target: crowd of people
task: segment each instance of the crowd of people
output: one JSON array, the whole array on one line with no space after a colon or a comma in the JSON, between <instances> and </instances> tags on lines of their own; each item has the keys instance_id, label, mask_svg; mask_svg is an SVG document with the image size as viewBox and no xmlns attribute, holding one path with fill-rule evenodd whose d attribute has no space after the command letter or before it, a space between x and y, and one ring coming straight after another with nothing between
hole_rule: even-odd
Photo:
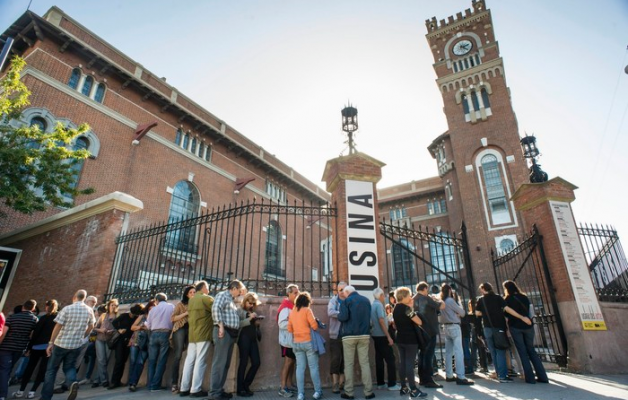
<instances>
[{"instance_id":1,"label":"crowd of people","mask_svg":"<svg viewBox=\"0 0 628 400\"><path fill-rule=\"evenodd\" d=\"M134 393L147 363L147 389L156 392L168 389L182 397L200 397L215 400L233 398L224 388L234 348L237 343L239 357L235 394L239 397L253 397L252 385L261 363L260 349L262 316L256 312L261 303L257 295L248 291L242 282L235 280L214 297L210 296L208 282L200 281L184 288L180 302L172 305L164 293L159 293L146 304L136 304L120 314L118 300L112 299L97 307L98 299L82 290L76 292L71 303L60 310L57 300L48 300L41 317L35 300L28 300L7 318L0 313L0 400L7 400L11 372L15 365L21 387L11 397L32 399L42 384L41 399L50 400L54 394L69 391L68 400L75 400L81 383L114 390L123 386L122 379L127 368L128 378L125 386ZM443 283L438 294L429 294L430 287L425 281L417 284L415 294L410 288L401 287L389 293L388 304L382 288L374 289L372 302L344 282L339 282L327 308L328 325L324 323L313 313L311 296L293 284L286 286L286 297L277 310L278 340L282 359L279 395L305 400L305 372L307 368L314 388L313 400L320 400L323 396L318 357L329 351L332 392L344 399L355 399L354 363L357 356L365 399L375 398L375 389L394 391L412 398L428 396L420 388L442 388L434 379L435 354L439 336L445 345L444 380L459 385L474 385L465 375L475 372L478 360L482 372L488 373L488 357L493 361L496 379L503 383L511 382L510 347L515 348L526 383L548 382L548 377L534 348L533 308L529 299L512 280L503 283L506 297L497 295L489 282L480 285L481 297L470 301L466 310L451 285ZM162 388L168 358L172 351L172 369L166 377L171 387ZM372 381L369 352L373 340L376 382ZM202 388L208 361L212 364L208 390ZM325 345L321 329L328 329L329 345ZM84 368L84 380L77 381L78 368ZM209 347L213 345L213 356L208 360ZM113 361L112 373L108 374L111 357Z\"/></svg>"}]
</instances>

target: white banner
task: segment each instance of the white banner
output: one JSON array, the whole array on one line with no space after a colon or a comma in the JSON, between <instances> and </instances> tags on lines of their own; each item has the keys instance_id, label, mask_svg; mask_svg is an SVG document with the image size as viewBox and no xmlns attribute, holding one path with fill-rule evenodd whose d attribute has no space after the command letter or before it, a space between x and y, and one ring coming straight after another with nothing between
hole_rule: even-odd
<instances>
[{"instance_id":1,"label":"white banner","mask_svg":"<svg viewBox=\"0 0 628 400\"><path fill-rule=\"evenodd\" d=\"M344 182L346 186L347 224L348 269L349 283L361 294L372 300L372 290L379 287L379 275L377 242L378 222L375 218L373 183L369 182L348 180Z\"/></svg>"},{"instance_id":2,"label":"white banner","mask_svg":"<svg viewBox=\"0 0 628 400\"><path fill-rule=\"evenodd\" d=\"M603 316L592 281L584 254L571 209L570 204L566 202L550 201L550 205L564 258L581 320L584 330L607 330Z\"/></svg>"}]
</instances>

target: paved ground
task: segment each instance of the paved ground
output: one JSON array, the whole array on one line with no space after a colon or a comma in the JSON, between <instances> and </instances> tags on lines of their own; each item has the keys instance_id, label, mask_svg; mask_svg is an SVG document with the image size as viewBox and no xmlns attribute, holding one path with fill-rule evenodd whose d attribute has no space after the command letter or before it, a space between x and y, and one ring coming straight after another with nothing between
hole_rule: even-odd
<instances>
[{"instance_id":1,"label":"paved ground","mask_svg":"<svg viewBox=\"0 0 628 400\"><path fill-rule=\"evenodd\" d=\"M593 376L589 375L579 375L557 372L549 372L551 384L526 384L522 379L516 379L514 383L502 384L490 379L484 379L483 375L472 377L477 381L475 386L458 386L454 383L444 383L444 389L424 389L430 394L426 399L447 400L515 400L519 399L558 400L600 399L609 400L628 400L628 375ZM125 388L110 390L81 387L78 398L86 400L138 400L148 398L155 400L164 400L183 399L166 391L155 393L149 393L145 390L139 389L136 393L131 393ZM402 400L398 392L391 392L379 389L375 393L377 399L388 400ZM274 391L262 391L255 394L250 400L283 399ZM324 389L324 399L340 399L340 395L333 395L329 389ZM358 387L356 391L356 400L364 399L362 389ZM67 395L54 395L53 400L64 400ZM308 390L306 394L306 399L311 400L312 391ZM9 394L16 390L18 386L11 386Z\"/></svg>"}]
</instances>

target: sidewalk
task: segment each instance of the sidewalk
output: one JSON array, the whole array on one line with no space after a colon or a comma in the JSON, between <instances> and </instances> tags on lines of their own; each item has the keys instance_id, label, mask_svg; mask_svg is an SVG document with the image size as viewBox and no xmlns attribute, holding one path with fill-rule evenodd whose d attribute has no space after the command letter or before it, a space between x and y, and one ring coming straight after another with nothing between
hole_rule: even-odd
<instances>
[{"instance_id":1,"label":"sidewalk","mask_svg":"<svg viewBox=\"0 0 628 400\"><path fill-rule=\"evenodd\" d=\"M518 378L513 383L501 384L496 381L487 379L483 375L469 376L477 382L474 386L458 386L454 383L440 382L445 386L441 389L423 389L430 395L425 399L448 400L525 400L531 399L546 400L578 400L585 399L624 400L628 399L628 375L613 375L603 376L581 375L557 372L548 372L551 383L530 385ZM153 400L163 400L184 399L167 391L155 393L150 393L142 389L132 394L125 388L110 390L100 388L92 389L83 385L79 391L78 399L87 400L138 400L150 397ZM400 396L398 391L375 390L376 398L384 400L401 400L407 398ZM283 399L274 391L255 392L251 400ZM332 394L330 389L325 389L323 399L336 399L340 400L340 396ZM364 398L361 387L356 387L356 400ZM67 394L53 396L53 400L66 400ZM309 389L306 393L306 399L311 400L313 391ZM18 388L14 385L10 389L10 394Z\"/></svg>"}]
</instances>

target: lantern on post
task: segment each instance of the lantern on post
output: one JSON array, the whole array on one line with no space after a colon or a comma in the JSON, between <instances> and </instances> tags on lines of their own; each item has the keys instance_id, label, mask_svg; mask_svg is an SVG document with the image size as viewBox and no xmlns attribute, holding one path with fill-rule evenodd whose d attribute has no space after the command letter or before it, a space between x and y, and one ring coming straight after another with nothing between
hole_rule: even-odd
<instances>
[{"instance_id":1,"label":"lantern on post","mask_svg":"<svg viewBox=\"0 0 628 400\"><path fill-rule=\"evenodd\" d=\"M358 130L357 109L349 104L341 110L342 118L342 130L347 133L348 136L349 154L353 154L356 152L355 145L353 138L353 133Z\"/></svg>"},{"instance_id":2,"label":"lantern on post","mask_svg":"<svg viewBox=\"0 0 628 400\"><path fill-rule=\"evenodd\" d=\"M548 181L548 174L541 169L541 165L536 162L536 158L540 155L537 145L536 147L536 138L533 136L529 136L527 135L519 140L523 150L523 157L528 160L530 160L530 164L531 164L529 168L530 172L529 177L531 183L540 183Z\"/></svg>"}]
</instances>

